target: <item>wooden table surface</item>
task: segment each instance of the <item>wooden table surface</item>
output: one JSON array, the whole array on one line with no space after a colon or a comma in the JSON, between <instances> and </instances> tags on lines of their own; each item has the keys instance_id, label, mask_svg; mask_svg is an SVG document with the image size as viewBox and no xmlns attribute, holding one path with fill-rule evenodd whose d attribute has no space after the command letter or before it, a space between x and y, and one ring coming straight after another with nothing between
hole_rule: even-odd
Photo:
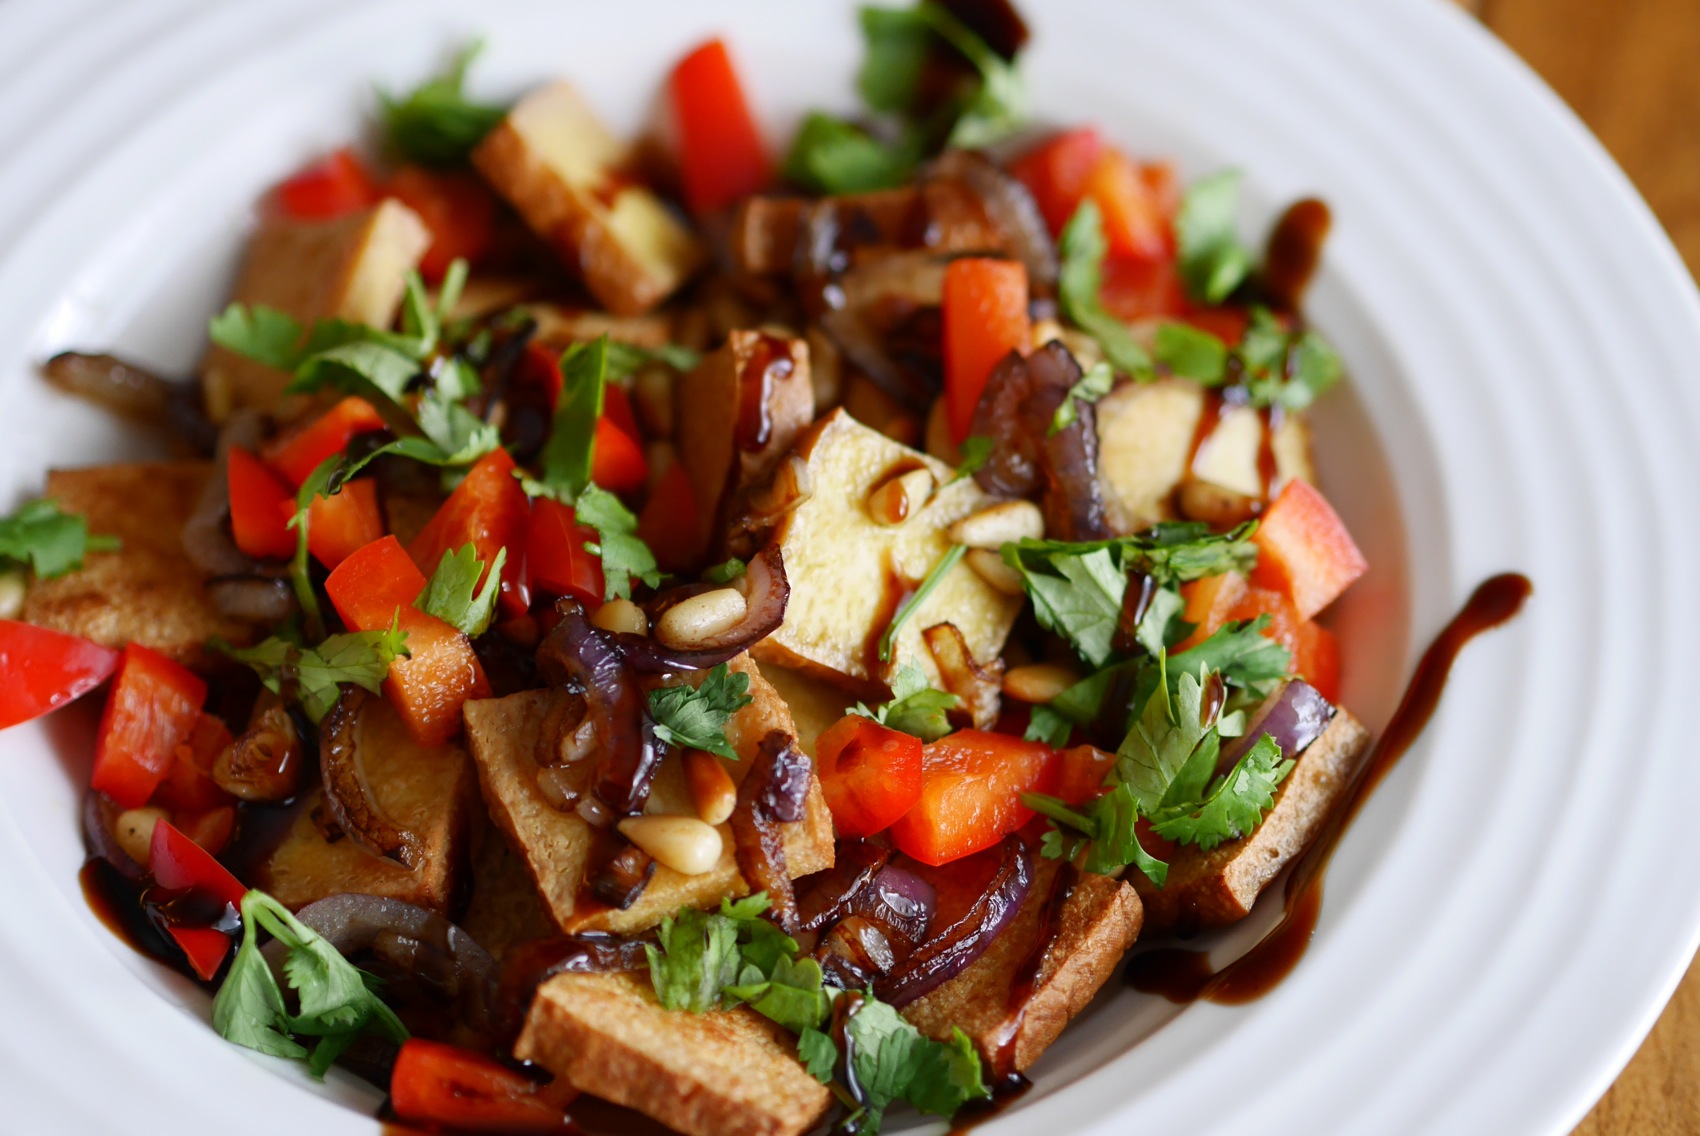
<instances>
[{"instance_id":1,"label":"wooden table surface","mask_svg":"<svg viewBox=\"0 0 1700 1136\"><path fill-rule=\"evenodd\" d=\"M1646 198L1693 272L1700 270L1700 18L1700 0L1460 0L1539 73L1590 126ZM1575 1132L1575 1136L1687 1136L1700 1132L1700 967L1692 968L1636 1057Z\"/></svg>"}]
</instances>

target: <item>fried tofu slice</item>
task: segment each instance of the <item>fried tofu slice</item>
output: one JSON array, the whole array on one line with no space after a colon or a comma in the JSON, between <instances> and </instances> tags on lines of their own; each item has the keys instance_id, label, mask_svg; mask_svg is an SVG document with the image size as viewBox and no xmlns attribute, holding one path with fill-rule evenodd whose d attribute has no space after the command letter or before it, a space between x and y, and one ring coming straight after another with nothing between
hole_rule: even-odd
<instances>
[{"instance_id":1,"label":"fried tofu slice","mask_svg":"<svg viewBox=\"0 0 1700 1136\"><path fill-rule=\"evenodd\" d=\"M666 1010L655 997L646 974L561 974L540 986L514 1050L516 1058L541 1064L580 1091L638 1111L687 1136L802 1136L825 1114L835 1098L801 1065L789 1032L746 1007L693 1014Z\"/></svg>"},{"instance_id":2,"label":"fried tofu slice","mask_svg":"<svg viewBox=\"0 0 1700 1136\"><path fill-rule=\"evenodd\" d=\"M752 650L762 662L792 668L834 683L864 698L885 697L889 677L905 662L919 666L935 686L942 682L938 666L923 642L923 629L947 622L958 627L975 659L985 664L998 656L1022 602L991 587L966 564L958 564L901 627L890 663L878 659L878 644L902 601L916 588L951 547L948 530L953 522L992 503L970 477L952 481L954 469L862 425L840 408L820 420L800 439L795 452L805 460L813 495L789 513L774 533L783 555L791 591L783 626ZM877 524L866 507L870 494L893 478L916 471L930 473L933 487L924 503L911 500L907 516L900 524Z\"/></svg>"},{"instance_id":3,"label":"fried tofu slice","mask_svg":"<svg viewBox=\"0 0 1700 1136\"><path fill-rule=\"evenodd\" d=\"M363 893L399 899L446 913L464 876L477 793L475 776L466 752L458 746L424 747L414 741L401 719L386 700L375 698L367 700L359 726L361 759L374 802L383 813L417 837L420 863L413 871L392 860L371 853L334 827L321 790L315 790L278 847L259 867L255 884L294 910L323 897L343 893Z\"/></svg>"},{"instance_id":4,"label":"fried tofu slice","mask_svg":"<svg viewBox=\"0 0 1700 1136\"><path fill-rule=\"evenodd\" d=\"M336 318L386 329L393 323L404 293L406 274L417 267L430 242L430 233L417 214L395 199L386 199L371 208L329 221L267 220L252 237L232 300L245 304L270 306L309 326L320 318ZM205 412L214 423L221 422L236 408L247 407L291 417L307 404L298 398L285 407L283 392L291 376L213 345L209 349L201 366Z\"/></svg>"},{"instance_id":5,"label":"fried tofu slice","mask_svg":"<svg viewBox=\"0 0 1700 1136\"><path fill-rule=\"evenodd\" d=\"M761 664L761 673L786 704L794 721L799 748L813 760L815 753L815 745L819 735L841 719L856 702L840 687L803 673L773 664Z\"/></svg>"},{"instance_id":6,"label":"fried tofu slice","mask_svg":"<svg viewBox=\"0 0 1700 1136\"><path fill-rule=\"evenodd\" d=\"M467 702L464 712L467 734L490 815L523 858L548 911L562 931L607 930L627 935L646 929L682 907L711 907L724 897L746 896L750 889L738 870L730 825L722 825L723 850L719 862L707 873L686 877L661 864L635 903L621 911L598 904L580 906L579 896L592 846L592 827L575 813L556 810L537 786L539 739L544 735L550 715L577 696L558 689L521 692L504 698ZM795 733L786 705L746 656L738 656L729 666L749 675L752 703L731 716L726 739L742 760L724 763L734 782L741 781L754 762L760 740L772 729ZM834 858L833 829L818 781L812 774L804 819L782 827L788 870L797 878L831 866ZM680 760L671 755L657 771L648 811L694 816ZM701 682L707 671L680 675L680 681Z\"/></svg>"},{"instance_id":7,"label":"fried tofu slice","mask_svg":"<svg viewBox=\"0 0 1700 1136\"><path fill-rule=\"evenodd\" d=\"M1197 519L1231 520L1214 514L1245 500L1263 496L1263 425L1259 412L1248 407L1227 408L1205 438L1197 439L1209 396L1197 383L1173 377L1150 383L1123 383L1097 403L1096 414L1099 438L1099 477L1111 529L1127 534L1176 517L1176 491L1184 491L1195 515L1210 507L1213 515ZM1314 481L1308 425L1300 415L1284 415L1270 441L1276 469L1271 494L1291 479Z\"/></svg>"},{"instance_id":8,"label":"fried tofu slice","mask_svg":"<svg viewBox=\"0 0 1700 1136\"><path fill-rule=\"evenodd\" d=\"M670 314L660 312L628 317L613 316L605 312L569 307L552 303L531 303L524 306L536 323L535 341L558 351L564 350L574 343L593 340L605 334L612 339L650 350L664 347L673 340L674 322Z\"/></svg>"},{"instance_id":9,"label":"fried tofu slice","mask_svg":"<svg viewBox=\"0 0 1700 1136\"><path fill-rule=\"evenodd\" d=\"M703 261L703 250L690 229L654 193L620 174L628 159L627 148L614 138L570 84L556 82L523 98L472 154L473 164L567 265L576 270L597 300L617 316L636 316L648 311L678 289Z\"/></svg>"},{"instance_id":10,"label":"fried tofu slice","mask_svg":"<svg viewBox=\"0 0 1700 1136\"><path fill-rule=\"evenodd\" d=\"M1021 909L980 958L950 981L904 1008L903 1015L925 1035L946 1042L958 1026L969 1036L984 1059L993 1081L1030 1067L1072 1019L1086 1007L1140 933L1143 919L1140 897L1126 882L1069 868L1056 861L1035 856L1033 881ZM1036 969L1032 967L1034 950L1043 950ZM1031 988L1021 983L1030 974Z\"/></svg>"},{"instance_id":11,"label":"fried tofu slice","mask_svg":"<svg viewBox=\"0 0 1700 1136\"><path fill-rule=\"evenodd\" d=\"M458 924L500 963L512 947L528 942L556 938L561 932L543 905L524 860L511 847L504 832L487 825L473 860L472 895Z\"/></svg>"},{"instance_id":12,"label":"fried tofu slice","mask_svg":"<svg viewBox=\"0 0 1700 1136\"><path fill-rule=\"evenodd\" d=\"M1141 874L1133 877L1145 905L1147 930L1159 932L1177 929L1188 931L1230 924L1248 915L1259 894L1284 867L1304 851L1347 791L1353 774L1370 743L1369 731L1345 709L1337 709L1333 719L1321 735L1300 753L1293 768L1277 790L1274 806L1254 833L1204 852L1193 846L1179 847L1171 858L1165 887L1158 889Z\"/></svg>"},{"instance_id":13,"label":"fried tofu slice","mask_svg":"<svg viewBox=\"0 0 1700 1136\"><path fill-rule=\"evenodd\" d=\"M116 649L134 641L191 666L202 667L213 661L206 642L214 636L242 646L253 641L257 632L252 624L222 616L204 594L207 576L188 559L180 536L213 467L204 461L119 464L49 472L45 494L67 512L85 517L91 533L116 536L122 544L117 551L89 553L83 568L57 578L32 583L20 614L24 621L87 638Z\"/></svg>"},{"instance_id":14,"label":"fried tofu slice","mask_svg":"<svg viewBox=\"0 0 1700 1136\"><path fill-rule=\"evenodd\" d=\"M703 358L700 364L676 385L676 421L690 425L677 436L678 452L708 514L723 519L739 494L769 479L775 466L814 419L814 399L806 341L747 330L733 330L724 345Z\"/></svg>"}]
</instances>

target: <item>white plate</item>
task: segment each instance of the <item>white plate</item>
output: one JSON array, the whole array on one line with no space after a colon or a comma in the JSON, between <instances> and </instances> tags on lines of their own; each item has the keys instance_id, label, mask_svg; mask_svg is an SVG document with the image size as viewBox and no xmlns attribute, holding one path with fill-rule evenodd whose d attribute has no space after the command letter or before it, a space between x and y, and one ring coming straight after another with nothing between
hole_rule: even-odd
<instances>
[{"instance_id":1,"label":"white plate","mask_svg":"<svg viewBox=\"0 0 1700 1136\"><path fill-rule=\"evenodd\" d=\"M987 1131L1564 1133L1626 1061L1679 978L1700 928L1697 864L1684 841L1700 782L1683 727L1689 680L1678 638L1700 622L1691 575L1697 546L1700 307L1678 259L1623 177L1550 93L1478 28L1442 2L1028 2L1038 36L1025 68L1039 113L1055 121L1095 120L1139 154L1178 155L1190 175L1232 164L1247 170L1247 230L1302 192L1326 195L1338 219L1311 312L1345 352L1355 383L1320 412L1323 478L1375 565L1338 613L1349 671L1345 700L1374 726L1384 722L1417 650L1486 575L1511 568L1533 576L1537 596L1520 622L1470 648L1427 735L1355 824L1337 858L1313 949L1288 982L1253 1006L1186 1010L1118 990L1100 1001L1037 1068L1037 1090ZM845 7L765 0L707 9L688 0L596 5L537 2L220 4L207 0L11 0L0 14L0 504L37 491L42 469L141 452L135 439L39 384L32 365L60 347L111 348L173 370L188 370L227 285L251 203L266 184L359 129L374 79L402 85L422 75L468 33L489 36L476 85L503 96L557 73L574 78L622 130L640 121L665 65L709 30L727 31L775 138L806 105L848 106L859 45ZM92 717L84 706L0 738L0 1106L6 1131L374 1132L371 1120L303 1090L300 1071L224 1044L206 1027L204 998L118 944L91 917L78 892L75 805L87 773ZM328 1093L372 1102L335 1079Z\"/></svg>"}]
</instances>

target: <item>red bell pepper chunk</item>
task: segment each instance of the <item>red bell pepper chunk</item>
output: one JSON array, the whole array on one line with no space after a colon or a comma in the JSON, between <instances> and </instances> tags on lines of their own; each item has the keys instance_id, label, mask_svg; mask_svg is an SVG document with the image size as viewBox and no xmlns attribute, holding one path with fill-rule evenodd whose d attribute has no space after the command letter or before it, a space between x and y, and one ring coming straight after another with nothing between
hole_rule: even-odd
<instances>
[{"instance_id":1,"label":"red bell pepper chunk","mask_svg":"<svg viewBox=\"0 0 1700 1136\"><path fill-rule=\"evenodd\" d=\"M381 196L377 183L350 149L343 148L296 174L278 186L276 191L278 203L285 214L294 220L326 220L340 217L377 203Z\"/></svg>"},{"instance_id":2,"label":"red bell pepper chunk","mask_svg":"<svg viewBox=\"0 0 1700 1136\"><path fill-rule=\"evenodd\" d=\"M1261 586L1281 590L1294 601L1300 616L1308 620L1325 608L1368 569L1368 564L1336 512L1318 490L1304 481L1290 480L1263 515L1253 538L1259 549L1259 559L1251 581Z\"/></svg>"},{"instance_id":3,"label":"red bell pepper chunk","mask_svg":"<svg viewBox=\"0 0 1700 1136\"><path fill-rule=\"evenodd\" d=\"M1052 794L1071 805L1080 805L1098 796L1103 790L1106 777L1116 761L1115 754L1091 745L1084 744L1060 750L1057 755L1055 777Z\"/></svg>"},{"instance_id":4,"label":"red bell pepper chunk","mask_svg":"<svg viewBox=\"0 0 1700 1136\"><path fill-rule=\"evenodd\" d=\"M1103 262L1099 300L1107 312L1125 322L1161 317L1180 318L1189 314L1187 299L1176 263L1172 258L1154 260L1110 257ZM1238 343L1236 334L1227 342Z\"/></svg>"},{"instance_id":5,"label":"red bell pepper chunk","mask_svg":"<svg viewBox=\"0 0 1700 1136\"><path fill-rule=\"evenodd\" d=\"M1098 205L1109 255L1155 260L1172 256L1170 216L1164 212L1164 203L1133 162L1120 152L1112 149L1101 155L1088 175L1082 191Z\"/></svg>"},{"instance_id":6,"label":"red bell pepper chunk","mask_svg":"<svg viewBox=\"0 0 1700 1136\"><path fill-rule=\"evenodd\" d=\"M1039 144L1010 163L1010 172L1027 187L1032 194L1053 235L1059 235L1079 205L1088 179L1104 150L1102 140L1095 129L1086 127L1062 132Z\"/></svg>"},{"instance_id":7,"label":"red bell pepper chunk","mask_svg":"<svg viewBox=\"0 0 1700 1136\"><path fill-rule=\"evenodd\" d=\"M227 454L227 470L232 532L237 547L246 555L257 558L287 558L293 554L296 546L296 534L287 527L287 513L283 510L294 499L290 487L258 458L239 447L232 447Z\"/></svg>"},{"instance_id":8,"label":"red bell pepper chunk","mask_svg":"<svg viewBox=\"0 0 1700 1136\"><path fill-rule=\"evenodd\" d=\"M674 69L668 81L669 98L677 131L681 174L686 204L697 214L716 211L766 187L772 180L772 164L754 121L737 74L724 43L716 38L690 52Z\"/></svg>"},{"instance_id":9,"label":"red bell pepper chunk","mask_svg":"<svg viewBox=\"0 0 1700 1136\"><path fill-rule=\"evenodd\" d=\"M519 1134L565 1132L568 1124L562 1107L571 1097L551 1085L540 1088L535 1082L484 1055L452 1045L412 1037L402 1047L391 1070L390 1103L396 1114L404 1120L481 1133Z\"/></svg>"},{"instance_id":10,"label":"red bell pepper chunk","mask_svg":"<svg viewBox=\"0 0 1700 1136\"><path fill-rule=\"evenodd\" d=\"M620 428L606 412L598 421L593 442L592 480L601 487L617 494L631 493L645 485L648 477L648 462L643 449L631 434Z\"/></svg>"},{"instance_id":11,"label":"red bell pepper chunk","mask_svg":"<svg viewBox=\"0 0 1700 1136\"><path fill-rule=\"evenodd\" d=\"M198 889L225 903L238 908L248 889L211 854L165 819L155 822L151 843L149 869L159 887L172 891Z\"/></svg>"},{"instance_id":12,"label":"red bell pepper chunk","mask_svg":"<svg viewBox=\"0 0 1700 1136\"><path fill-rule=\"evenodd\" d=\"M433 573L445 554L472 544L487 570L500 549L506 548L499 605L506 616L524 615L531 603L527 572L527 534L530 523L531 505L515 474L515 463L506 450L498 449L480 459L407 548L420 570L427 575Z\"/></svg>"},{"instance_id":13,"label":"red bell pepper chunk","mask_svg":"<svg viewBox=\"0 0 1700 1136\"><path fill-rule=\"evenodd\" d=\"M573 508L552 500L541 498L533 502L528 541L528 563L532 586L544 594L572 597L593 608L603 602L605 584L599 557L585 549L586 542L597 540L597 532L588 526L578 525Z\"/></svg>"},{"instance_id":14,"label":"red bell pepper chunk","mask_svg":"<svg viewBox=\"0 0 1700 1136\"><path fill-rule=\"evenodd\" d=\"M464 259L475 265L490 248L494 235L497 214L496 199L488 187L475 175L459 171L430 171L410 164L395 173L385 191L419 214L432 239L420 263L420 272L427 281L439 281L455 259Z\"/></svg>"},{"instance_id":15,"label":"red bell pepper chunk","mask_svg":"<svg viewBox=\"0 0 1700 1136\"><path fill-rule=\"evenodd\" d=\"M963 258L951 261L945 271L942 304L947 419L954 440L959 444L968 434L974 412L992 369L1012 350L1025 354L1032 342L1028 310L1028 282L1024 266L1018 261L977 258Z\"/></svg>"},{"instance_id":16,"label":"red bell pepper chunk","mask_svg":"<svg viewBox=\"0 0 1700 1136\"><path fill-rule=\"evenodd\" d=\"M1181 618L1196 625L1194 632L1176 650L1186 650L1207 638L1227 623L1255 619L1265 614L1271 619L1263 634L1285 646L1292 656L1292 669L1332 702L1337 698L1340 670L1337 640L1329 630L1304 617L1285 592L1253 586L1237 573L1203 578L1181 586L1186 605Z\"/></svg>"},{"instance_id":17,"label":"red bell pepper chunk","mask_svg":"<svg viewBox=\"0 0 1700 1136\"><path fill-rule=\"evenodd\" d=\"M1042 744L1002 734L965 729L923 747L923 784L918 802L889 828L892 844L922 863L938 866L989 847L1027 822L1035 814L1019 801L1022 792L1047 791L1054 768L1053 752Z\"/></svg>"},{"instance_id":18,"label":"red bell pepper chunk","mask_svg":"<svg viewBox=\"0 0 1700 1136\"><path fill-rule=\"evenodd\" d=\"M703 516L702 507L689 474L682 462L674 461L658 478L638 518L637 534L652 549L661 570L672 573L683 573L697 565L704 553L708 537L708 518Z\"/></svg>"},{"instance_id":19,"label":"red bell pepper chunk","mask_svg":"<svg viewBox=\"0 0 1700 1136\"><path fill-rule=\"evenodd\" d=\"M643 434L637 422L628 393L622 386L610 383L605 388L603 415L615 426L634 440L641 441Z\"/></svg>"},{"instance_id":20,"label":"red bell pepper chunk","mask_svg":"<svg viewBox=\"0 0 1700 1136\"><path fill-rule=\"evenodd\" d=\"M233 803L233 798L222 789L212 777L213 765L220 754L232 744L232 734L218 717L202 712L186 738L175 747L172 760L150 800L173 813L204 813Z\"/></svg>"},{"instance_id":21,"label":"red bell pepper chunk","mask_svg":"<svg viewBox=\"0 0 1700 1136\"><path fill-rule=\"evenodd\" d=\"M149 800L175 758L177 747L189 739L199 720L207 690L205 682L175 662L146 647L131 642L124 650L100 725L91 784L94 789L105 793L125 808L138 808Z\"/></svg>"},{"instance_id":22,"label":"red bell pepper chunk","mask_svg":"<svg viewBox=\"0 0 1700 1136\"><path fill-rule=\"evenodd\" d=\"M324 460L343 451L355 436L384 429L384 420L375 408L364 399L351 396L342 400L314 420L269 444L263 452L268 463L298 488Z\"/></svg>"},{"instance_id":23,"label":"red bell pepper chunk","mask_svg":"<svg viewBox=\"0 0 1700 1136\"><path fill-rule=\"evenodd\" d=\"M308 510L308 548L326 569L333 569L354 552L386 534L375 481L368 478L357 478L344 483L340 491L329 496L316 495ZM282 510L286 517L293 517L296 510L295 501L291 499L283 503Z\"/></svg>"},{"instance_id":24,"label":"red bell pepper chunk","mask_svg":"<svg viewBox=\"0 0 1700 1136\"><path fill-rule=\"evenodd\" d=\"M850 837L867 837L884 830L914 807L922 793L923 742L918 737L889 728L861 715L847 715L821 734L816 744L816 769L838 834Z\"/></svg>"},{"instance_id":25,"label":"red bell pepper chunk","mask_svg":"<svg viewBox=\"0 0 1700 1136\"><path fill-rule=\"evenodd\" d=\"M357 631L388 630L394 621L407 634L408 657L394 660L383 688L412 736L423 746L446 745L461 729L461 709L466 700L490 696L489 683L467 636L456 628L411 606L427 582L394 535L380 539L349 556L326 578L326 590L346 625Z\"/></svg>"},{"instance_id":26,"label":"red bell pepper chunk","mask_svg":"<svg viewBox=\"0 0 1700 1136\"><path fill-rule=\"evenodd\" d=\"M26 722L84 695L105 681L117 666L120 652L80 637L16 621L0 620L0 729Z\"/></svg>"},{"instance_id":27,"label":"red bell pepper chunk","mask_svg":"<svg viewBox=\"0 0 1700 1136\"><path fill-rule=\"evenodd\" d=\"M197 927L166 924L165 929L184 954L192 969L201 980L211 982L230 951L232 940L227 932L211 927Z\"/></svg>"}]
</instances>

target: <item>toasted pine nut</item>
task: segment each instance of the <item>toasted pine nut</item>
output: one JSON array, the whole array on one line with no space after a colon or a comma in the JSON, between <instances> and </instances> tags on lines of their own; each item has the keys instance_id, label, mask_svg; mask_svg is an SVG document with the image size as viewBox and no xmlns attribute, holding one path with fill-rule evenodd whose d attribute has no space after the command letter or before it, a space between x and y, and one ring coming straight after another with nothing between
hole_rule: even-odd
<instances>
[{"instance_id":1,"label":"toasted pine nut","mask_svg":"<svg viewBox=\"0 0 1700 1136\"><path fill-rule=\"evenodd\" d=\"M697 594L681 601L663 612L655 625L655 635L664 645L677 649L693 649L739 623L747 615L747 606L743 595L734 588L727 587Z\"/></svg>"},{"instance_id":2,"label":"toasted pine nut","mask_svg":"<svg viewBox=\"0 0 1700 1136\"><path fill-rule=\"evenodd\" d=\"M1030 703L1048 703L1079 681L1080 676L1068 667L1051 663L1039 663L1012 668L1004 674L1002 686L1004 693L1015 699Z\"/></svg>"},{"instance_id":3,"label":"toasted pine nut","mask_svg":"<svg viewBox=\"0 0 1700 1136\"><path fill-rule=\"evenodd\" d=\"M1020 596L1024 591L1021 574L1005 563L996 551L975 548L968 551L965 558L969 567L994 589L1007 595Z\"/></svg>"},{"instance_id":4,"label":"toasted pine nut","mask_svg":"<svg viewBox=\"0 0 1700 1136\"><path fill-rule=\"evenodd\" d=\"M0 619L15 619L21 611L24 603L26 588L25 578L21 572L0 573Z\"/></svg>"},{"instance_id":5,"label":"toasted pine nut","mask_svg":"<svg viewBox=\"0 0 1700 1136\"><path fill-rule=\"evenodd\" d=\"M648 633L648 619L644 612L628 599L617 598L600 605L590 617L591 624L605 631L644 635Z\"/></svg>"},{"instance_id":6,"label":"toasted pine nut","mask_svg":"<svg viewBox=\"0 0 1700 1136\"><path fill-rule=\"evenodd\" d=\"M723 846L721 835L716 828L695 817L664 815L644 815L625 818L618 823L618 830L630 841L663 865L687 876L701 875L713 869L719 861Z\"/></svg>"},{"instance_id":7,"label":"toasted pine nut","mask_svg":"<svg viewBox=\"0 0 1700 1136\"><path fill-rule=\"evenodd\" d=\"M147 867L150 861L152 837L156 823L167 815L162 808L146 806L124 811L117 816L114 822L114 834L120 846L130 858L143 867Z\"/></svg>"},{"instance_id":8,"label":"toasted pine nut","mask_svg":"<svg viewBox=\"0 0 1700 1136\"><path fill-rule=\"evenodd\" d=\"M899 524L925 506L933 491L934 479L929 470L921 467L890 478L872 492L867 501L867 509L870 516L876 523L889 526Z\"/></svg>"},{"instance_id":9,"label":"toasted pine nut","mask_svg":"<svg viewBox=\"0 0 1700 1136\"><path fill-rule=\"evenodd\" d=\"M1053 319L1042 319L1034 322L1031 329L1031 342L1034 349L1045 347L1050 341L1062 338L1064 330L1061 324Z\"/></svg>"},{"instance_id":10,"label":"toasted pine nut","mask_svg":"<svg viewBox=\"0 0 1700 1136\"><path fill-rule=\"evenodd\" d=\"M960 519L950 527L949 536L952 541L969 547L996 550L1005 543L1028 538L1037 539L1044 535L1043 516L1037 505L1025 500L1001 501Z\"/></svg>"},{"instance_id":11,"label":"toasted pine nut","mask_svg":"<svg viewBox=\"0 0 1700 1136\"><path fill-rule=\"evenodd\" d=\"M711 754L700 750L688 750L684 757L684 766L689 793L699 818L709 825L720 825L730 818L736 803L736 788L729 774L718 758Z\"/></svg>"}]
</instances>

